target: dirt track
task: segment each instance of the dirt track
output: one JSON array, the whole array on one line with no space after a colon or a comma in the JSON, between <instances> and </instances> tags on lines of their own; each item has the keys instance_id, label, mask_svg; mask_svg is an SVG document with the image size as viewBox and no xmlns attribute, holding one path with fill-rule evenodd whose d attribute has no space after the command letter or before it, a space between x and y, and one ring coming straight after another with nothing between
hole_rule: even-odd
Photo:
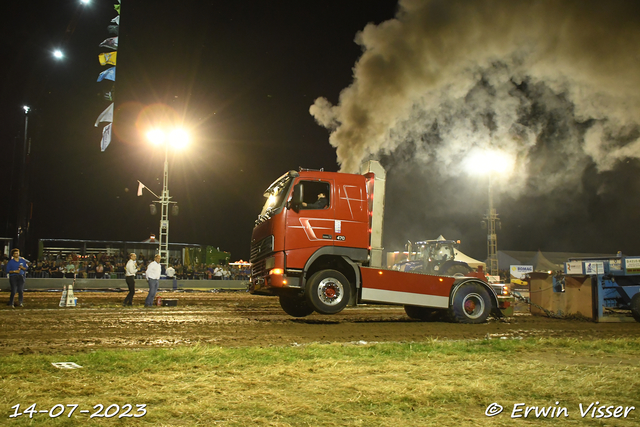
<instances>
[{"instance_id":1,"label":"dirt track","mask_svg":"<svg viewBox=\"0 0 640 427\"><path fill-rule=\"evenodd\" d=\"M60 292L30 292L25 294L25 308L12 309L4 305L0 306L0 354L21 353L65 353L102 348L141 348L207 343L222 346L250 346L293 345L314 342L384 342L423 341L431 338L444 339L471 339L511 337L531 337L621 338L640 336L640 322L599 324L577 320L558 320L521 314L506 320L493 320L483 325L463 325L439 322L431 323L414 321L407 318L402 307L388 306L366 306L348 309L337 315L329 316L314 314L303 319L295 319L283 313L276 298L255 296L244 293L161 293L161 297L178 299L178 307L142 308L146 292L136 293L133 309L120 307L125 293L76 292L79 304L78 308L58 308ZM8 293L2 292L0 300L8 301Z\"/></svg>"}]
</instances>

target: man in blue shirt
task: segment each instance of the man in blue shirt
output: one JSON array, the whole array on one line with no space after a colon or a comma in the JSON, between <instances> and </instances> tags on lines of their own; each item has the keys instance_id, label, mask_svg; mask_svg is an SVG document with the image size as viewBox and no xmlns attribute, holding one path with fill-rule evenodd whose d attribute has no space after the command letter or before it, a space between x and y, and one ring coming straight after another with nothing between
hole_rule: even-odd
<instances>
[{"instance_id":1,"label":"man in blue shirt","mask_svg":"<svg viewBox=\"0 0 640 427\"><path fill-rule=\"evenodd\" d=\"M14 298L17 291L19 298L18 305L23 308L23 298L25 278L25 273L29 267L27 267L28 261L25 259L20 257L20 249L14 248L11 252L12 257L7 264L6 271L9 275L9 278L11 289L10 299L8 305L14 308Z\"/></svg>"}]
</instances>

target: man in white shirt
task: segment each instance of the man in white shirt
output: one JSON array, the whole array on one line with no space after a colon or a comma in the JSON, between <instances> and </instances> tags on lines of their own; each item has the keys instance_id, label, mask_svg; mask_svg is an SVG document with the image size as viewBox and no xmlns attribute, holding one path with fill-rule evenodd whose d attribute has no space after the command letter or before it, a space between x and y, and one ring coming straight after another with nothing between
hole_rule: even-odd
<instances>
[{"instance_id":1,"label":"man in white shirt","mask_svg":"<svg viewBox=\"0 0 640 427\"><path fill-rule=\"evenodd\" d=\"M174 291L177 290L177 285L176 272L173 266L169 265L169 266L166 270L166 278L172 280L172 286Z\"/></svg>"},{"instance_id":2,"label":"man in white shirt","mask_svg":"<svg viewBox=\"0 0 640 427\"><path fill-rule=\"evenodd\" d=\"M131 253L130 258L126 265L125 270L125 278L129 291L124 301L123 306L132 306L132 303L135 292L135 277L137 272L136 255L135 253Z\"/></svg>"},{"instance_id":3,"label":"man in white shirt","mask_svg":"<svg viewBox=\"0 0 640 427\"><path fill-rule=\"evenodd\" d=\"M145 303L145 307L152 307L154 299L156 295L159 285L159 281L161 273L161 264L160 266L161 254L155 254L154 261L149 264L146 270L146 276L148 281L149 287L149 293L146 299Z\"/></svg>"}]
</instances>

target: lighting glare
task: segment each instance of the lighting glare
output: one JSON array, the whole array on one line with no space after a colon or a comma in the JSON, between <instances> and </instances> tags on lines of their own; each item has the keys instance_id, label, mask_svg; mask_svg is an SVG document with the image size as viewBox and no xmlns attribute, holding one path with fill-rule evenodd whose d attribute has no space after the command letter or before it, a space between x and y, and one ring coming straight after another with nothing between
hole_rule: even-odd
<instances>
[{"instance_id":1,"label":"lighting glare","mask_svg":"<svg viewBox=\"0 0 640 427\"><path fill-rule=\"evenodd\" d=\"M169 138L170 142L174 148L181 149L185 148L188 144L189 140L189 135L185 130L181 129L174 129L171 133Z\"/></svg>"},{"instance_id":2,"label":"lighting glare","mask_svg":"<svg viewBox=\"0 0 640 427\"><path fill-rule=\"evenodd\" d=\"M185 130L181 129L175 129L168 134L167 134L161 129L153 129L148 131L146 135L147 139L154 144L157 145L169 144L175 149L184 149L188 145L189 139L189 135Z\"/></svg>"},{"instance_id":3,"label":"lighting glare","mask_svg":"<svg viewBox=\"0 0 640 427\"><path fill-rule=\"evenodd\" d=\"M149 141L156 145L160 145L164 143L165 141L165 135L163 131L159 129L153 129L148 132L146 136Z\"/></svg>"},{"instance_id":4,"label":"lighting glare","mask_svg":"<svg viewBox=\"0 0 640 427\"><path fill-rule=\"evenodd\" d=\"M82 4L86 4L85 5L90 3L90 0L80 0Z\"/></svg>"},{"instance_id":5,"label":"lighting glare","mask_svg":"<svg viewBox=\"0 0 640 427\"><path fill-rule=\"evenodd\" d=\"M30 110L30 107L28 106L23 106L23 107L25 114L28 114Z\"/></svg>"},{"instance_id":6,"label":"lighting glare","mask_svg":"<svg viewBox=\"0 0 640 427\"><path fill-rule=\"evenodd\" d=\"M59 49L57 49L53 52L53 56L57 59L62 59L64 55L63 54Z\"/></svg>"},{"instance_id":7,"label":"lighting glare","mask_svg":"<svg viewBox=\"0 0 640 427\"><path fill-rule=\"evenodd\" d=\"M485 151L476 152L470 155L467 161L469 167L476 173L480 173L480 174L489 172L506 173L510 172L514 168L515 160L513 156L503 151L493 150L483 150Z\"/></svg>"}]
</instances>

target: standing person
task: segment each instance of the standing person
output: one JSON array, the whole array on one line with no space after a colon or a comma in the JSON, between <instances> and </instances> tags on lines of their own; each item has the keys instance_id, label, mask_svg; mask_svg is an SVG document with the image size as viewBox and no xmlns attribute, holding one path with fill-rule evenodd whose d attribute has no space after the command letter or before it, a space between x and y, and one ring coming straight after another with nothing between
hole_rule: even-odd
<instances>
[{"instance_id":1,"label":"standing person","mask_svg":"<svg viewBox=\"0 0 640 427\"><path fill-rule=\"evenodd\" d=\"M174 291L177 290L177 286L176 271L173 266L169 265L169 266L166 270L166 278L172 280L172 287Z\"/></svg>"},{"instance_id":2,"label":"standing person","mask_svg":"<svg viewBox=\"0 0 640 427\"><path fill-rule=\"evenodd\" d=\"M135 277L137 272L136 255L135 253L131 253L130 258L126 265L125 272L125 278L129 291L124 301L123 306L132 306L133 299L135 292Z\"/></svg>"},{"instance_id":3,"label":"standing person","mask_svg":"<svg viewBox=\"0 0 640 427\"><path fill-rule=\"evenodd\" d=\"M156 254L153 261L147 266L146 272L146 276L148 281L149 287L149 293L146 299L145 303L145 307L152 307L154 299L156 295L159 285L159 281L161 273L161 264L160 266L161 254Z\"/></svg>"},{"instance_id":4,"label":"standing person","mask_svg":"<svg viewBox=\"0 0 640 427\"><path fill-rule=\"evenodd\" d=\"M8 305L14 309L14 298L17 291L19 296L18 305L23 308L23 298L25 278L25 273L27 270L28 261L20 256L20 249L14 248L11 252L12 258L8 262L6 266L6 271L9 275L9 278L11 290L10 299Z\"/></svg>"}]
</instances>

